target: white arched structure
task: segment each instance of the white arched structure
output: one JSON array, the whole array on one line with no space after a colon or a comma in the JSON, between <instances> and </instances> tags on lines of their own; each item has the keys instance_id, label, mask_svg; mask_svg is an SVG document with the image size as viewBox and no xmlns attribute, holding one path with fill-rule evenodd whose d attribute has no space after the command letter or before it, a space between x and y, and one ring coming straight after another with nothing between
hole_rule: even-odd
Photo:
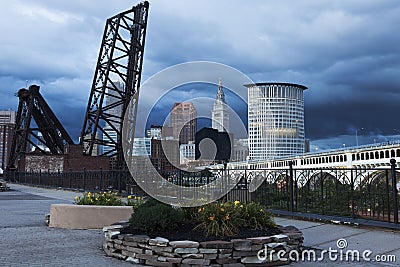
<instances>
[{"instance_id":1,"label":"white arched structure","mask_svg":"<svg viewBox=\"0 0 400 267\"><path fill-rule=\"evenodd\" d=\"M238 175L245 176L251 185L250 188L256 189L263 181L272 182L277 176L270 174L274 172L287 172L291 163L293 164L294 178L297 182L297 186L300 187L305 183L304 179L309 179L316 173L321 172L321 169L342 182L349 183L353 182L356 189L366 177L370 179L377 173L379 169L388 169L390 166L390 159L396 159L396 167L400 167L400 142L388 144L372 145L314 153L309 153L292 157L288 157L272 160L263 160L229 163L226 168L229 172L231 177ZM223 168L222 164L216 168ZM308 172L306 176L304 172Z\"/></svg>"}]
</instances>

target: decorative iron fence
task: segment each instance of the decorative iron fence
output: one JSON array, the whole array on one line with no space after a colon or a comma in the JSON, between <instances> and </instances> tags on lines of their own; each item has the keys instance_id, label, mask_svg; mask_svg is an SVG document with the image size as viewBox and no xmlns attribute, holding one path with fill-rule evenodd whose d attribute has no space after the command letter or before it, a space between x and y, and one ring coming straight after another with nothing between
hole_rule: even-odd
<instances>
[{"instance_id":1,"label":"decorative iron fence","mask_svg":"<svg viewBox=\"0 0 400 267\"><path fill-rule=\"evenodd\" d=\"M49 188L60 188L69 190L98 191L117 190L120 192L126 188L126 173L122 171L99 171L89 171L53 172L6 172L5 177L6 181L29 185L39 186Z\"/></svg>"},{"instance_id":2,"label":"decorative iron fence","mask_svg":"<svg viewBox=\"0 0 400 267\"><path fill-rule=\"evenodd\" d=\"M392 167L372 168L357 168L345 169L341 168L323 169L297 169L290 165L288 169L271 169L245 170L245 180L254 179L262 180L261 185L247 198L265 205L271 209L284 210L296 212L342 216L347 217L384 221L394 223L399 223L399 204L400 175L399 171L395 166L395 162L391 161ZM234 191L230 191L230 198L242 198ZM236 170L227 170L227 176L231 175Z\"/></svg>"},{"instance_id":3,"label":"decorative iron fence","mask_svg":"<svg viewBox=\"0 0 400 267\"><path fill-rule=\"evenodd\" d=\"M291 165L285 169L213 169L196 173L189 173L177 171L162 175L166 180L178 185L188 187L196 187L213 182L217 178L239 181L236 186L222 198L226 200L255 201L260 203L271 209L314 214L332 215L356 218L362 218L399 224L399 207L400 171L396 167L395 161L391 159L391 167L383 166L379 168L347 168L307 169L297 168ZM82 172L44 173L10 172L5 174L5 179L8 181L31 185L57 188L102 191L110 189L137 195L146 195L132 179L129 172L119 171L84 171ZM159 194L163 195L163 184L157 184ZM248 191L253 188L253 192Z\"/></svg>"}]
</instances>

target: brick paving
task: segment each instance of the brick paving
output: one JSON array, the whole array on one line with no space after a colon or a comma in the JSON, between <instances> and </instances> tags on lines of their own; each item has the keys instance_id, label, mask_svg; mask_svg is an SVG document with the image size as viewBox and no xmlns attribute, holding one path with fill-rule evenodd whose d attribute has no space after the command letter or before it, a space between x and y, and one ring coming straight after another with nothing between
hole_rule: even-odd
<instances>
[{"instance_id":1,"label":"brick paving","mask_svg":"<svg viewBox=\"0 0 400 267\"><path fill-rule=\"evenodd\" d=\"M58 195L60 199L45 197L46 190L33 188L29 189L25 187L17 185L11 185L11 188L22 191L16 191L0 192L0 266L117 266L141 266L125 262L112 258L106 256L101 248L103 240L103 234L101 230L73 230L50 228L45 225L45 214L49 212L51 204L60 203L71 203L73 198L78 193L56 190L48 190L50 196L54 196ZM36 194L30 194L26 192L32 190Z\"/></svg>"},{"instance_id":2,"label":"brick paving","mask_svg":"<svg viewBox=\"0 0 400 267\"><path fill-rule=\"evenodd\" d=\"M103 240L103 233L99 230L70 230L45 227L45 214L49 212L51 204L62 203L72 203L75 196L82 193L59 190L53 190L10 184L14 191L0 192L0 266L111 266L141 266L106 257L101 248ZM400 232L381 229L357 228L346 226L289 219L280 217L275 217L276 223L283 225L293 225L302 230L305 237L305 245L318 251L330 247L335 248L338 238L346 238L349 242L349 249L372 249L375 253L396 255L397 262L388 263L366 262L333 262L326 259L321 262L304 262L292 263L291 266L335 266L339 265L344 266L399 266L400 254Z\"/></svg>"}]
</instances>

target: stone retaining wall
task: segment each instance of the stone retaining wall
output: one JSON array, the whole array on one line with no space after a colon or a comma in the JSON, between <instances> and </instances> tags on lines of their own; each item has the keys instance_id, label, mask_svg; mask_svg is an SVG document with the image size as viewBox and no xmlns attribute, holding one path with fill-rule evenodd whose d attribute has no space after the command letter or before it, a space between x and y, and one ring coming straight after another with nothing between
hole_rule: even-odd
<instances>
[{"instance_id":1,"label":"stone retaining wall","mask_svg":"<svg viewBox=\"0 0 400 267\"><path fill-rule=\"evenodd\" d=\"M264 237L255 237L243 239L234 239L229 242L225 241L209 241L205 242L185 241L170 241L162 237L152 238L146 235L140 235L120 234L120 230L125 225L115 225L103 228L105 235L105 240L103 246L105 253L109 256L130 262L135 263L153 266L164 266L168 267L177 266L224 266L228 267L245 266L271 266L284 265L290 263L287 261L283 261L278 258L286 258L292 250L302 251L303 242L303 234L296 228L291 226L282 228L283 234Z\"/></svg>"}]
</instances>

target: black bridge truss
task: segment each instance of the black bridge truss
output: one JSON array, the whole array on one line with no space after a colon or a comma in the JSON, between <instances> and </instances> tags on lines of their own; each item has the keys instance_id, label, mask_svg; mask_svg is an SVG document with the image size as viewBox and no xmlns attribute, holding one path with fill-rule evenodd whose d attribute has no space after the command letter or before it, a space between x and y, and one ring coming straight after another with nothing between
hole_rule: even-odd
<instances>
[{"instance_id":1,"label":"black bridge truss","mask_svg":"<svg viewBox=\"0 0 400 267\"><path fill-rule=\"evenodd\" d=\"M91 90L80 138L80 142L84 147L84 154L89 155L94 155L97 150L97 155L113 157L116 161L114 167L119 168L125 165L122 150L122 141L123 121L126 112L132 112L133 116L128 132L132 137L132 141L135 128L139 90L142 68L147 23L149 3L146 1L135 6L131 9L116 15L108 19L106 23Z\"/></svg>"},{"instance_id":2,"label":"black bridge truss","mask_svg":"<svg viewBox=\"0 0 400 267\"><path fill-rule=\"evenodd\" d=\"M64 154L65 144L73 144L72 140L39 91L40 87L36 85L32 85L27 89L23 88L18 91L19 103L16 119L16 124L11 146L9 160L7 168L8 170L18 169L21 156L29 151L31 147L44 153L59 154ZM49 151L45 151L47 147ZM33 118L34 123L31 122Z\"/></svg>"}]
</instances>

